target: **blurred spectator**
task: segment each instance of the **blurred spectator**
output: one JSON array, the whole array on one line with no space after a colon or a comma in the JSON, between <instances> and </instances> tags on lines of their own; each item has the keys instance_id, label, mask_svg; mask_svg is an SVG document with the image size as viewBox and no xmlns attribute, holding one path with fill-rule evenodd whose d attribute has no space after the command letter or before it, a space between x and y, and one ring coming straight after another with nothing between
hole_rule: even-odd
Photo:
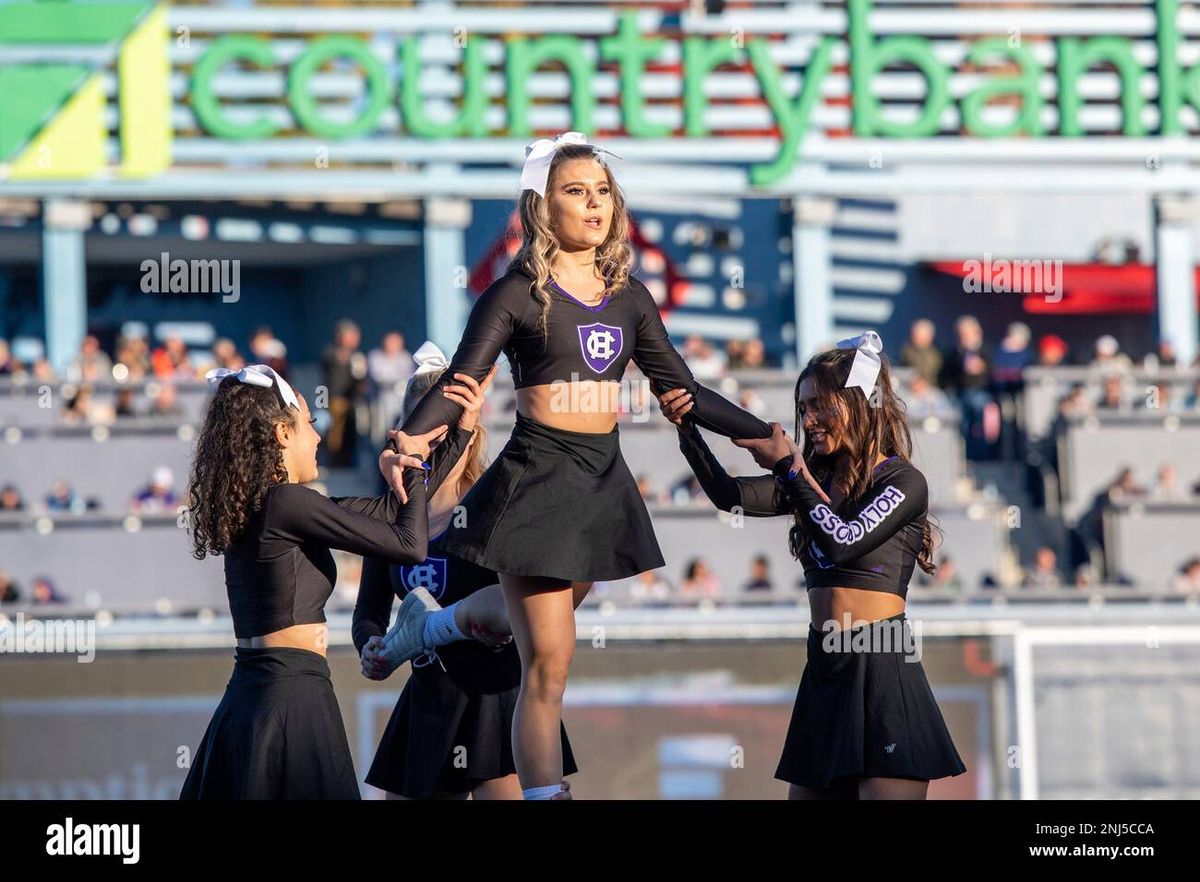
<instances>
[{"instance_id":1,"label":"blurred spectator","mask_svg":"<svg viewBox=\"0 0 1200 882\"><path fill-rule=\"evenodd\" d=\"M730 370L741 368L744 364L744 354L746 345L746 341L736 338L732 338L726 341L725 349L726 363Z\"/></svg>"},{"instance_id":2,"label":"blurred spectator","mask_svg":"<svg viewBox=\"0 0 1200 882\"><path fill-rule=\"evenodd\" d=\"M1104 377L1099 398L1096 403L1097 409L1101 411L1120 411L1129 410L1130 406L1126 395L1122 376L1111 372Z\"/></svg>"},{"instance_id":3,"label":"blurred spectator","mask_svg":"<svg viewBox=\"0 0 1200 882\"><path fill-rule=\"evenodd\" d=\"M392 428L397 421L401 410L407 382L417 368L412 355L406 348L404 336L395 330L383 335L380 348L372 349L368 354L368 370L372 383L375 397L374 406L375 419L373 424L372 437L376 444L382 444L387 430Z\"/></svg>"},{"instance_id":4,"label":"blurred spectator","mask_svg":"<svg viewBox=\"0 0 1200 882\"><path fill-rule=\"evenodd\" d=\"M66 377L69 381L77 383L103 381L112 379L112 361L109 357L101 348L98 338L93 335L87 335L82 342L79 354L70 364L67 369Z\"/></svg>"},{"instance_id":5,"label":"blurred spectator","mask_svg":"<svg viewBox=\"0 0 1200 882\"><path fill-rule=\"evenodd\" d=\"M1190 410L1196 410L1200 409L1200 380L1198 380L1189 394L1185 402L1185 407Z\"/></svg>"},{"instance_id":6,"label":"blurred spectator","mask_svg":"<svg viewBox=\"0 0 1200 882\"><path fill-rule=\"evenodd\" d=\"M1047 546L1040 546L1035 553L1034 566L1026 572L1022 583L1024 588L1047 589L1062 588L1062 578L1057 565L1057 556L1053 549Z\"/></svg>"},{"instance_id":7,"label":"blurred spectator","mask_svg":"<svg viewBox=\"0 0 1200 882\"><path fill-rule=\"evenodd\" d=\"M64 603L67 599L58 592L56 587L50 578L45 576L38 576L33 579L31 586L31 597L34 604Z\"/></svg>"},{"instance_id":8,"label":"blurred spectator","mask_svg":"<svg viewBox=\"0 0 1200 882\"><path fill-rule=\"evenodd\" d=\"M1008 327L994 358L993 371L993 381L998 392L1015 394L1023 388L1022 370L1034 360L1029 348L1031 333L1029 326L1021 322L1012 322Z\"/></svg>"},{"instance_id":9,"label":"blurred spectator","mask_svg":"<svg viewBox=\"0 0 1200 882\"><path fill-rule=\"evenodd\" d=\"M1075 569L1073 583L1074 587L1081 588L1095 587L1098 580L1094 567L1089 563L1081 563Z\"/></svg>"},{"instance_id":10,"label":"blurred spectator","mask_svg":"<svg viewBox=\"0 0 1200 882\"><path fill-rule=\"evenodd\" d=\"M167 379L176 377L187 378L196 377L196 371L190 360L190 356L185 342L177 335L170 335L165 340L162 346L156 349L151 356L151 362L154 375L162 379Z\"/></svg>"},{"instance_id":11,"label":"blurred spectator","mask_svg":"<svg viewBox=\"0 0 1200 882\"><path fill-rule=\"evenodd\" d=\"M138 416L135 393L133 389L129 387L123 387L118 390L116 398L115 411L116 418L128 418Z\"/></svg>"},{"instance_id":12,"label":"blurred spectator","mask_svg":"<svg viewBox=\"0 0 1200 882\"><path fill-rule=\"evenodd\" d=\"M174 382L165 382L160 384L148 414L150 416L180 418L184 416L184 409L178 401L177 390Z\"/></svg>"},{"instance_id":13,"label":"blurred spectator","mask_svg":"<svg viewBox=\"0 0 1200 882\"><path fill-rule=\"evenodd\" d=\"M16 364L11 355L11 352L7 340L0 339L0 375L9 375L15 372Z\"/></svg>"},{"instance_id":14,"label":"blurred spectator","mask_svg":"<svg viewBox=\"0 0 1200 882\"><path fill-rule=\"evenodd\" d=\"M365 392L367 372L367 358L360 350L361 333L356 323L344 318L335 325L333 340L323 354L321 363L324 384L328 390L330 425L326 438L329 465L337 467L355 466L358 434L357 408L362 403Z\"/></svg>"},{"instance_id":15,"label":"blurred spectator","mask_svg":"<svg viewBox=\"0 0 1200 882\"><path fill-rule=\"evenodd\" d=\"M245 359L238 353L236 345L233 340L223 337L214 341L210 355L204 359L204 363L197 369L197 375L201 376L209 370L215 368L224 368L236 371L245 366Z\"/></svg>"},{"instance_id":16,"label":"blurred spectator","mask_svg":"<svg viewBox=\"0 0 1200 882\"><path fill-rule=\"evenodd\" d=\"M1154 370L1158 368L1177 368L1177 357L1174 345L1169 339L1159 339L1155 350L1147 354L1143 360L1143 367L1148 370Z\"/></svg>"},{"instance_id":17,"label":"blurred spectator","mask_svg":"<svg viewBox=\"0 0 1200 882\"><path fill-rule=\"evenodd\" d=\"M52 512L69 512L83 509L78 504L75 492L64 478L55 481L45 499L45 507Z\"/></svg>"},{"instance_id":18,"label":"blurred spectator","mask_svg":"<svg viewBox=\"0 0 1200 882\"><path fill-rule=\"evenodd\" d=\"M20 599L20 594L17 585L8 572L0 570L0 604L9 604L18 602Z\"/></svg>"},{"instance_id":19,"label":"blurred spectator","mask_svg":"<svg viewBox=\"0 0 1200 882\"><path fill-rule=\"evenodd\" d=\"M769 577L769 560L765 555L759 554L752 559L750 577L743 587L743 591L773 591L773 585Z\"/></svg>"},{"instance_id":20,"label":"blurred spectator","mask_svg":"<svg viewBox=\"0 0 1200 882\"><path fill-rule=\"evenodd\" d=\"M134 336L117 338L116 355L117 363L114 367L114 377L120 381L141 380L149 374L151 369L151 358L147 341L144 337Z\"/></svg>"},{"instance_id":21,"label":"blurred spectator","mask_svg":"<svg viewBox=\"0 0 1200 882\"><path fill-rule=\"evenodd\" d=\"M25 505L23 500L17 487L10 483L6 483L0 490L0 511L17 512L25 510Z\"/></svg>"},{"instance_id":22,"label":"blurred spectator","mask_svg":"<svg viewBox=\"0 0 1200 882\"><path fill-rule=\"evenodd\" d=\"M1172 585L1174 592L1200 593L1200 556L1193 556L1182 564L1178 575Z\"/></svg>"},{"instance_id":23,"label":"blurred spectator","mask_svg":"<svg viewBox=\"0 0 1200 882\"><path fill-rule=\"evenodd\" d=\"M1188 495L1178 483L1176 470L1173 464L1168 462L1163 464L1158 470L1156 483L1149 493L1150 498L1157 501L1185 501Z\"/></svg>"},{"instance_id":24,"label":"blurred spectator","mask_svg":"<svg viewBox=\"0 0 1200 882\"><path fill-rule=\"evenodd\" d=\"M659 601L669 600L672 590L670 584L660 575L660 571L650 570L639 574L631 584L629 589L631 598L640 600Z\"/></svg>"},{"instance_id":25,"label":"blurred spectator","mask_svg":"<svg viewBox=\"0 0 1200 882\"><path fill-rule=\"evenodd\" d=\"M943 367L943 355L934 344L936 329L932 321L923 318L912 322L909 339L901 349L901 364L912 368L931 385L938 385Z\"/></svg>"},{"instance_id":26,"label":"blurred spectator","mask_svg":"<svg viewBox=\"0 0 1200 882\"><path fill-rule=\"evenodd\" d=\"M998 437L1000 428L999 411L991 390L991 357L984 343L982 327L974 316L963 315L955 323L956 347L945 356L940 386L958 397L961 414L960 424L966 443L967 459L982 460L991 458L993 446Z\"/></svg>"},{"instance_id":27,"label":"blurred spectator","mask_svg":"<svg viewBox=\"0 0 1200 882\"><path fill-rule=\"evenodd\" d=\"M1087 416L1093 413L1095 409L1092 401L1088 394L1087 386L1082 383L1076 383L1058 405L1059 414L1065 418Z\"/></svg>"},{"instance_id":28,"label":"blurred spectator","mask_svg":"<svg viewBox=\"0 0 1200 882\"><path fill-rule=\"evenodd\" d=\"M930 384L923 374L916 373L912 377L902 397L906 405L908 418L915 420L921 420L932 417L944 420L953 419L956 415L954 408L947 395L939 388Z\"/></svg>"},{"instance_id":29,"label":"blurred spectator","mask_svg":"<svg viewBox=\"0 0 1200 882\"><path fill-rule=\"evenodd\" d=\"M918 585L936 589L962 589L962 584L954 560L947 555L943 555L938 561L933 575L929 575L918 569Z\"/></svg>"},{"instance_id":30,"label":"blurred spectator","mask_svg":"<svg viewBox=\"0 0 1200 882\"><path fill-rule=\"evenodd\" d=\"M652 485L650 475L643 473L637 477L637 486L642 499L648 503L657 504L662 502L661 494L654 490Z\"/></svg>"},{"instance_id":31,"label":"blurred spectator","mask_svg":"<svg viewBox=\"0 0 1200 882\"><path fill-rule=\"evenodd\" d=\"M1125 372L1132 367L1131 359L1125 354L1121 352L1118 340L1112 335L1106 334L1101 336L1096 340L1094 356L1090 366L1101 368L1114 368Z\"/></svg>"},{"instance_id":32,"label":"blurred spectator","mask_svg":"<svg viewBox=\"0 0 1200 882\"><path fill-rule=\"evenodd\" d=\"M694 505L708 500L700 482L692 472L687 474L668 489L668 496L670 504L680 507Z\"/></svg>"},{"instance_id":33,"label":"blurred spectator","mask_svg":"<svg viewBox=\"0 0 1200 882\"><path fill-rule=\"evenodd\" d=\"M65 407L60 416L63 422L70 424L101 425L113 422L116 417L115 407L109 403L97 401L94 396L93 388L86 383L74 389L67 399ZM67 395L67 386L63 390Z\"/></svg>"},{"instance_id":34,"label":"blurred spectator","mask_svg":"<svg viewBox=\"0 0 1200 882\"><path fill-rule=\"evenodd\" d=\"M130 501L131 511L143 513L160 513L174 510L178 504L178 498L174 491L174 475L170 467L160 466L154 469L148 484L139 491Z\"/></svg>"},{"instance_id":35,"label":"blurred spectator","mask_svg":"<svg viewBox=\"0 0 1200 882\"><path fill-rule=\"evenodd\" d=\"M766 366L764 342L759 338L752 338L744 343L738 351L736 361L731 353L728 363L729 368L761 369Z\"/></svg>"},{"instance_id":36,"label":"blurred spectator","mask_svg":"<svg viewBox=\"0 0 1200 882\"><path fill-rule=\"evenodd\" d=\"M727 364L723 353L708 341L698 335L690 335L685 341L682 353L695 378L703 382L707 380L714 380L723 377L727 371Z\"/></svg>"},{"instance_id":37,"label":"blurred spectator","mask_svg":"<svg viewBox=\"0 0 1200 882\"><path fill-rule=\"evenodd\" d=\"M721 594L721 586L719 581L711 571L707 563L701 558L695 558L688 562L685 572L685 576L680 586L682 595L690 597L715 596Z\"/></svg>"},{"instance_id":38,"label":"blurred spectator","mask_svg":"<svg viewBox=\"0 0 1200 882\"><path fill-rule=\"evenodd\" d=\"M743 387L738 394L738 404L745 410L761 418L768 417L768 406L766 402L756 390L748 387Z\"/></svg>"},{"instance_id":39,"label":"blurred spectator","mask_svg":"<svg viewBox=\"0 0 1200 882\"><path fill-rule=\"evenodd\" d=\"M1038 344L1038 353L1037 362L1039 366L1051 367L1065 364L1069 351L1069 347L1061 337L1053 334L1047 334L1042 337Z\"/></svg>"},{"instance_id":40,"label":"blurred spectator","mask_svg":"<svg viewBox=\"0 0 1200 882\"><path fill-rule=\"evenodd\" d=\"M1112 501L1142 497L1147 495L1146 489L1136 483L1131 468L1125 467L1118 474L1116 478L1109 486L1106 491L1107 497Z\"/></svg>"},{"instance_id":41,"label":"blurred spectator","mask_svg":"<svg viewBox=\"0 0 1200 882\"><path fill-rule=\"evenodd\" d=\"M250 352L249 363L257 363L266 364L286 379L288 374L288 364L286 356L287 349L283 342L276 338L270 327L264 325L256 328L249 339L249 348Z\"/></svg>"}]
</instances>

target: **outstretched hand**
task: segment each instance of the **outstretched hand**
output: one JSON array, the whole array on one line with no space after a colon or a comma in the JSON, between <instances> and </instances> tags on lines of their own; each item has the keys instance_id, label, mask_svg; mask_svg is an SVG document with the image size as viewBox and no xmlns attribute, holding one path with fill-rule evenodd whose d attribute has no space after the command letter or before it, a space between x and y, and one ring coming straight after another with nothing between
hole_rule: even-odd
<instances>
[{"instance_id":1,"label":"outstretched hand","mask_svg":"<svg viewBox=\"0 0 1200 882\"><path fill-rule=\"evenodd\" d=\"M792 467L797 474L807 474L807 467L800 449L778 422L771 422L772 435L767 438L732 439L735 445L750 451L757 464L766 469L772 469L779 460L790 455L792 459Z\"/></svg>"}]
</instances>

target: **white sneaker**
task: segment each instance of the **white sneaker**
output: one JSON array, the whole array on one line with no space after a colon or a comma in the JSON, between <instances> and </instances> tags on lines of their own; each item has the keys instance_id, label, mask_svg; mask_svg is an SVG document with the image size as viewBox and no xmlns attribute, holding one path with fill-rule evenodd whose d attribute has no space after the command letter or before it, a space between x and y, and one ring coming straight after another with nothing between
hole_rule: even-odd
<instances>
[{"instance_id":1,"label":"white sneaker","mask_svg":"<svg viewBox=\"0 0 1200 882\"><path fill-rule=\"evenodd\" d=\"M416 588L408 593L403 599L394 625L384 637L384 653L397 664L413 659L423 653L433 652L434 647L424 645L423 640L425 620L432 611L441 609L440 605L425 588Z\"/></svg>"}]
</instances>

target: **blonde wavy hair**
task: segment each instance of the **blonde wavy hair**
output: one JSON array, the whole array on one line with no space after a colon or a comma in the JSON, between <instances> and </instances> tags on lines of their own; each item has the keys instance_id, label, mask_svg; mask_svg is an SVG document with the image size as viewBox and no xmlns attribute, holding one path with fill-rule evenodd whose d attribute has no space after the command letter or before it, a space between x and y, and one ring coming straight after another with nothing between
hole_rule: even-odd
<instances>
[{"instance_id":1,"label":"blonde wavy hair","mask_svg":"<svg viewBox=\"0 0 1200 882\"><path fill-rule=\"evenodd\" d=\"M547 198L540 196L532 189L525 189L518 199L517 205L522 231L522 243L509 265L523 267L534 279L532 291L542 307L538 325L544 341L548 333L548 320L551 303L549 284L551 266L559 251L559 240L551 226L548 197L557 184L563 163L578 159L593 159L605 172L613 201L613 216L608 236L595 250L595 264L606 282L604 296L614 295L625 287L628 281L632 251L629 244L630 224L624 195L617 183L611 169L589 145L564 145L555 152L549 170L546 188Z\"/></svg>"}]
</instances>

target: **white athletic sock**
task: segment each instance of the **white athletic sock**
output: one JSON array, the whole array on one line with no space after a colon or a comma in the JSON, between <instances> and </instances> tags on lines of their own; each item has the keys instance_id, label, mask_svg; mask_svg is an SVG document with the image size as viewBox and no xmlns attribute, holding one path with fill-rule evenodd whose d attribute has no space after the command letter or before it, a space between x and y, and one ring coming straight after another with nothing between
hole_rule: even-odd
<instances>
[{"instance_id":1,"label":"white athletic sock","mask_svg":"<svg viewBox=\"0 0 1200 882\"><path fill-rule=\"evenodd\" d=\"M433 612L425 619L422 638L425 647L435 647L470 638L462 633L455 622L454 614L456 603Z\"/></svg>"},{"instance_id":2,"label":"white athletic sock","mask_svg":"<svg viewBox=\"0 0 1200 882\"><path fill-rule=\"evenodd\" d=\"M549 800L561 791L561 784L556 784L530 788L523 790L523 798L526 800Z\"/></svg>"}]
</instances>

